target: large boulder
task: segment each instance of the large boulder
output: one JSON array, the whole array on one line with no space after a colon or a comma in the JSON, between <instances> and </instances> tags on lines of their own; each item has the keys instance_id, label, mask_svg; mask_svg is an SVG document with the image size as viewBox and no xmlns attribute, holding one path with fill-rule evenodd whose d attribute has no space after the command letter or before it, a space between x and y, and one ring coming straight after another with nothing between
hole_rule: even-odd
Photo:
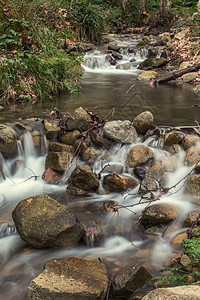
<instances>
[{"instance_id":1,"label":"large boulder","mask_svg":"<svg viewBox=\"0 0 200 300\"><path fill-rule=\"evenodd\" d=\"M44 271L35 278L31 282L28 288L28 299L34 300L38 299L43 300L53 300L57 299L64 300L94 300L98 299L101 300L105 299L106 294L108 286L108 279L106 273L106 269L105 265L98 260L86 260L78 258L72 257L67 258L63 258L53 259L45 263Z\"/></svg>"},{"instance_id":2,"label":"large boulder","mask_svg":"<svg viewBox=\"0 0 200 300\"><path fill-rule=\"evenodd\" d=\"M114 277L112 282L111 295L111 296L122 297L127 297L132 293L143 286L146 282L147 280L151 279L152 276L150 274L143 266L135 264L135 265L128 266L128 267L118 272Z\"/></svg>"},{"instance_id":3,"label":"large boulder","mask_svg":"<svg viewBox=\"0 0 200 300\"><path fill-rule=\"evenodd\" d=\"M200 287L197 285L189 285L185 286L180 286L168 288L160 288L152 291L143 297L142 300L166 300L198 300L200 299L199 294L200 296Z\"/></svg>"},{"instance_id":4,"label":"large boulder","mask_svg":"<svg viewBox=\"0 0 200 300\"><path fill-rule=\"evenodd\" d=\"M158 58L152 59L154 58L147 58L149 59L145 59L142 63L141 62L138 68L144 70L148 70L156 68L158 68L162 67L168 63L167 59L162 58Z\"/></svg>"},{"instance_id":5,"label":"large boulder","mask_svg":"<svg viewBox=\"0 0 200 300\"><path fill-rule=\"evenodd\" d=\"M54 171L63 173L68 168L70 161L70 154L67 152L49 152L46 158L45 165L45 169L50 168Z\"/></svg>"},{"instance_id":6,"label":"large boulder","mask_svg":"<svg viewBox=\"0 0 200 300\"><path fill-rule=\"evenodd\" d=\"M149 111L145 111L143 112L134 118L133 122L133 126L134 126L137 132L137 133L141 134L145 134L149 128L153 125L154 119L153 114Z\"/></svg>"},{"instance_id":7,"label":"large boulder","mask_svg":"<svg viewBox=\"0 0 200 300\"><path fill-rule=\"evenodd\" d=\"M138 165L142 165L146 164L155 157L152 150L144 145L137 145L133 147L129 150L129 151L127 155L127 162L130 167L135 167Z\"/></svg>"},{"instance_id":8,"label":"large boulder","mask_svg":"<svg viewBox=\"0 0 200 300\"><path fill-rule=\"evenodd\" d=\"M0 124L0 151L2 155L6 158L15 154L17 147L17 140L13 129L10 127L6 125Z\"/></svg>"},{"instance_id":9,"label":"large boulder","mask_svg":"<svg viewBox=\"0 0 200 300\"><path fill-rule=\"evenodd\" d=\"M113 121L107 122L104 126L103 131L104 135L113 140L117 142L124 143L129 143L127 144L134 142L137 137L137 134L135 128L134 128L129 120L122 121L120 120L115 120L117 121Z\"/></svg>"},{"instance_id":10,"label":"large boulder","mask_svg":"<svg viewBox=\"0 0 200 300\"><path fill-rule=\"evenodd\" d=\"M34 248L55 247L67 247L76 246L85 233L85 229L83 225L71 211L68 207L59 203L55 200L47 195L37 195L23 200L17 205L13 211L12 215L15 225L20 236L27 244Z\"/></svg>"},{"instance_id":11,"label":"large boulder","mask_svg":"<svg viewBox=\"0 0 200 300\"><path fill-rule=\"evenodd\" d=\"M170 205L166 204L156 204L147 207L143 210L141 219L140 220L142 224L146 227L149 227L161 224L166 224L176 219L177 215L177 213L176 208Z\"/></svg>"},{"instance_id":12,"label":"large boulder","mask_svg":"<svg viewBox=\"0 0 200 300\"><path fill-rule=\"evenodd\" d=\"M70 131L77 130L86 130L90 128L92 120L88 113L81 107L79 107L70 115L66 123L66 130Z\"/></svg>"},{"instance_id":13,"label":"large boulder","mask_svg":"<svg viewBox=\"0 0 200 300\"><path fill-rule=\"evenodd\" d=\"M70 183L71 183L78 188L83 190L90 191L94 191L98 189L99 185L99 180L98 180L96 175L95 175L90 167L91 166L85 165L79 165L81 166L77 166L70 176Z\"/></svg>"}]
</instances>

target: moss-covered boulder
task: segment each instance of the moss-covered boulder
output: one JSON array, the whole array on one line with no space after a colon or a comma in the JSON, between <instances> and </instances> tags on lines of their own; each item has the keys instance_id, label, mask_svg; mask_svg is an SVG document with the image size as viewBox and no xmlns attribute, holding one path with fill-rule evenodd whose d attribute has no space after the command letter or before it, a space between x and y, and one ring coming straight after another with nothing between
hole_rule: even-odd
<instances>
[{"instance_id":1,"label":"moss-covered boulder","mask_svg":"<svg viewBox=\"0 0 200 300\"><path fill-rule=\"evenodd\" d=\"M75 186L83 190L90 191L94 191L98 189L99 185L99 181L96 175L95 175L90 167L91 166L85 165L79 165L81 166L77 166L70 176L70 182Z\"/></svg>"},{"instance_id":2,"label":"moss-covered boulder","mask_svg":"<svg viewBox=\"0 0 200 300\"><path fill-rule=\"evenodd\" d=\"M97 300L95 299L101 300L105 299L108 286L108 279L106 273L106 268L104 264L97 259L93 260L86 260L78 258L72 257L67 258L61 258L53 259L45 263L44 271L35 278L31 282L28 288L28 299L53 300L57 299L64 300Z\"/></svg>"},{"instance_id":3,"label":"moss-covered boulder","mask_svg":"<svg viewBox=\"0 0 200 300\"><path fill-rule=\"evenodd\" d=\"M162 58L158 58L152 59L154 58L149 58L145 60L139 65L139 69L146 70L148 70L156 68L160 68L167 64L167 59Z\"/></svg>"},{"instance_id":4,"label":"moss-covered boulder","mask_svg":"<svg viewBox=\"0 0 200 300\"><path fill-rule=\"evenodd\" d=\"M12 215L15 225L20 236L29 245L34 248L55 247L69 247L77 245L80 240L85 234L85 229L83 225L71 211L68 207L59 203L55 200L47 195L37 195L23 200L17 205L13 211Z\"/></svg>"},{"instance_id":5,"label":"moss-covered boulder","mask_svg":"<svg viewBox=\"0 0 200 300\"><path fill-rule=\"evenodd\" d=\"M6 158L15 154L17 147L17 141L14 130L10 127L6 125L2 124L0 124L0 151L2 155Z\"/></svg>"},{"instance_id":6,"label":"moss-covered boulder","mask_svg":"<svg viewBox=\"0 0 200 300\"><path fill-rule=\"evenodd\" d=\"M67 152L49 152L46 158L45 165L45 169L50 168L54 171L63 173L68 168L70 161L70 154Z\"/></svg>"}]
</instances>

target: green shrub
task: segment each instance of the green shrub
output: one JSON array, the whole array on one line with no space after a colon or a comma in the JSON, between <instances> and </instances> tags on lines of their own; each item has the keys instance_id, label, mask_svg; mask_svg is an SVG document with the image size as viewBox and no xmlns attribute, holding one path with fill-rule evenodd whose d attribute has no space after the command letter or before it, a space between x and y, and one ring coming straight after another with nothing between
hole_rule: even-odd
<instances>
[{"instance_id":1,"label":"green shrub","mask_svg":"<svg viewBox=\"0 0 200 300\"><path fill-rule=\"evenodd\" d=\"M190 263L186 265L182 265L181 262L177 262L177 266L166 268L159 271L162 272L166 272L166 270L168 274L155 277L155 278L152 279L157 281L156 284L158 288L173 286L188 285L192 284L193 283L200 283L200 228L197 228L193 229L193 235L191 239L184 239L182 243L184 247L184 251L182 254L183 256L183 254L187 255L191 262Z\"/></svg>"}]
</instances>

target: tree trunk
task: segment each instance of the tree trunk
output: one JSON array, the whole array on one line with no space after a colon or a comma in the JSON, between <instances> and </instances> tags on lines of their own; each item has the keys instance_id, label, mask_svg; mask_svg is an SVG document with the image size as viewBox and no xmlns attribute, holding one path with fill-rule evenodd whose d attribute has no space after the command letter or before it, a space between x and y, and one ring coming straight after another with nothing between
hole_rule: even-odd
<instances>
[{"instance_id":1,"label":"tree trunk","mask_svg":"<svg viewBox=\"0 0 200 300\"><path fill-rule=\"evenodd\" d=\"M157 79L151 79L147 84L153 87L154 87L161 83L165 83L175 79L182 76L183 75L192 72L194 72L200 69L200 64L196 64L196 65L181 70L175 71L165 76L161 77Z\"/></svg>"},{"instance_id":2,"label":"tree trunk","mask_svg":"<svg viewBox=\"0 0 200 300\"><path fill-rule=\"evenodd\" d=\"M171 12L171 8L172 0L160 0L160 4L159 13L162 20L163 18L163 20L168 18L170 16Z\"/></svg>"},{"instance_id":3,"label":"tree trunk","mask_svg":"<svg viewBox=\"0 0 200 300\"><path fill-rule=\"evenodd\" d=\"M140 0L139 3L139 13L141 14L146 11L146 0Z\"/></svg>"}]
</instances>

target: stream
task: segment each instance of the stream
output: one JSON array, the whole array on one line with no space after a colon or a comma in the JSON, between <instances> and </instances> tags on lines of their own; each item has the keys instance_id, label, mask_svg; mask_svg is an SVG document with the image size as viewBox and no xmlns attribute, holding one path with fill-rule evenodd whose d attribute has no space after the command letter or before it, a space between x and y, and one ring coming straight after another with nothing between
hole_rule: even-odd
<instances>
[{"instance_id":1,"label":"stream","mask_svg":"<svg viewBox=\"0 0 200 300\"><path fill-rule=\"evenodd\" d=\"M44 148L41 154L35 149L30 131L25 133L22 140L18 138L18 152L17 157L7 160L0 155L0 161L6 176L5 181L0 174L0 262L1 266L0 277L0 300L25 300L27 287L32 279L42 272L44 262L53 258L75 256L88 259L99 257L106 265L109 274L114 274L119 270L131 263L141 263L153 276L173 258L177 257L182 252L179 248L172 246L170 242L174 236L184 231L180 226L188 212L199 208L191 198L184 195L178 184L174 189L172 194L163 196L159 203L175 204L178 211L178 217L175 222L178 228L165 239L162 234L165 228L155 235L147 234L133 227L145 206L139 205L129 209L120 209L119 213L105 213L101 208L103 202L109 200L121 205L137 203L140 198L131 196L138 192L138 187L128 193L105 193L103 189L89 197L71 199L66 192L69 177L75 166L75 162L69 170L63 176L62 184L56 185L45 183L42 179L42 175L45 170L45 159L47 154L46 139L42 127L33 117L45 118L54 107L64 112L71 112L76 108L81 106L92 111L97 111L100 117L110 119L132 120L137 114L149 109L155 117L155 124L159 126L186 127L196 126L195 120L199 121L199 110L192 105L199 104L199 97L191 91L191 86L178 87L167 85L152 88L137 80L137 76L140 72L137 68L138 63L144 59L147 53L132 53L130 56L125 47L122 53L124 59L118 63L123 65L134 58L134 62L127 71L107 63L102 49L87 53L83 64L84 72L81 82L81 94L75 95L61 95L48 102L1 111L0 122L14 124L15 121L19 121L42 132L44 139ZM92 239L74 248L40 249L31 249L21 239L13 226L12 211L20 200L39 194L48 194L61 203L68 205L77 216L87 227L99 224L104 231L97 243ZM112 156L95 162L92 168L97 175L107 163L121 165L123 175L128 175L125 166L126 156L132 145L115 145L112 149ZM177 155L178 167L174 173L169 173L167 179L167 186L171 186L178 182L192 170L183 165L183 150ZM143 143L152 149L156 158L160 155L154 136ZM122 41L130 46L130 39ZM21 162L15 169L16 161ZM136 143L141 144L139 138Z\"/></svg>"}]
</instances>

